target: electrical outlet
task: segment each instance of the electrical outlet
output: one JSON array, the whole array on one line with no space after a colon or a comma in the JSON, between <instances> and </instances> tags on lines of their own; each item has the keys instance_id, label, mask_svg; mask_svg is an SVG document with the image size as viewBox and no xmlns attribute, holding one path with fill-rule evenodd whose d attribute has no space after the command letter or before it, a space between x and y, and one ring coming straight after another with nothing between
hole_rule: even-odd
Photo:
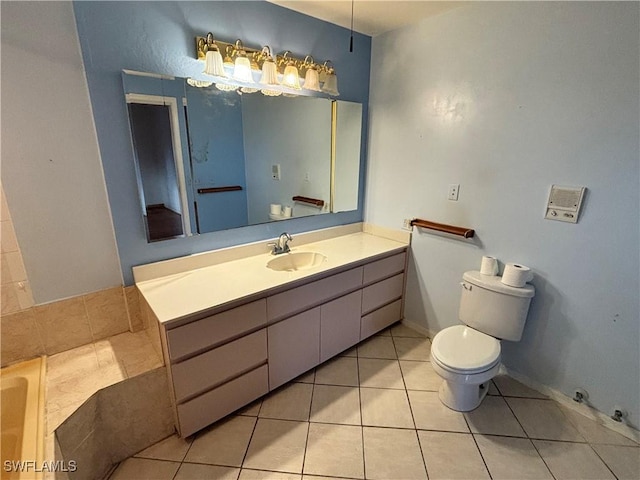
<instances>
[{"instance_id":1,"label":"electrical outlet","mask_svg":"<svg viewBox=\"0 0 640 480\"><path fill-rule=\"evenodd\" d=\"M459 193L459 189L460 185L458 184L451 184L449 185L448 196L448 200L454 201L458 201Z\"/></svg>"},{"instance_id":2,"label":"electrical outlet","mask_svg":"<svg viewBox=\"0 0 640 480\"><path fill-rule=\"evenodd\" d=\"M412 219L404 219L402 228L405 230L412 231L411 220Z\"/></svg>"}]
</instances>

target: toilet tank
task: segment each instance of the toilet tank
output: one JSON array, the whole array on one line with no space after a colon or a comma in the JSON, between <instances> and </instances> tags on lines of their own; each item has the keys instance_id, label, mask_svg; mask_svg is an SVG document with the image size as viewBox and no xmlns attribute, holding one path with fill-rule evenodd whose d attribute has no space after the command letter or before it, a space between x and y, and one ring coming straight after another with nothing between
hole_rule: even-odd
<instances>
[{"instance_id":1,"label":"toilet tank","mask_svg":"<svg viewBox=\"0 0 640 480\"><path fill-rule=\"evenodd\" d=\"M461 284L461 297L459 313L459 320L473 328L496 338L513 341L520 341L522 334L531 300L535 293L535 288L528 284L521 288L513 287L503 284L500 277L483 275L478 271L468 271L463 274L463 280Z\"/></svg>"}]
</instances>

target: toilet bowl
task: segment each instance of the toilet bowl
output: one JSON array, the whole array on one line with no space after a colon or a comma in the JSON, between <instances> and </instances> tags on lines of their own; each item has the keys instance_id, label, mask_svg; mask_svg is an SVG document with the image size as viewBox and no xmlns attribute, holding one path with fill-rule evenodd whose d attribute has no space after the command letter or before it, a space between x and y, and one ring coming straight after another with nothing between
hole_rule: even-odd
<instances>
[{"instance_id":1,"label":"toilet bowl","mask_svg":"<svg viewBox=\"0 0 640 480\"><path fill-rule=\"evenodd\" d=\"M478 407L488 392L488 383L499 372L501 355L501 340L520 341L532 297L536 294L533 286L515 287L505 285L500 282L500 277L482 275L477 271L470 271L463 274L462 288L459 317L463 324L449 327L442 330L433 337L431 351L431 363L434 370L443 380L439 393L440 400L446 406L457 411L469 411Z\"/></svg>"},{"instance_id":2,"label":"toilet bowl","mask_svg":"<svg viewBox=\"0 0 640 480\"><path fill-rule=\"evenodd\" d=\"M431 363L434 370L443 380L439 392L440 401L448 407L457 411L469 411L478 407L488 392L488 382L499 372L500 364L500 343L497 339L477 331L465 325L456 325L443 330L434 337L431 349Z\"/></svg>"}]
</instances>

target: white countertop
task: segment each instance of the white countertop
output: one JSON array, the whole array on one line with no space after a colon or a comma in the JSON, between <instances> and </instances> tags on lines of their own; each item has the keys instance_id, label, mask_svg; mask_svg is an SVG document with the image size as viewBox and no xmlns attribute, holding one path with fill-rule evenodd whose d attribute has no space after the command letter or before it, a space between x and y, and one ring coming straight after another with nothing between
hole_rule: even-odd
<instances>
[{"instance_id":1,"label":"white countertop","mask_svg":"<svg viewBox=\"0 0 640 480\"><path fill-rule=\"evenodd\" d=\"M298 271L275 271L266 267L267 262L275 257L268 253L257 255L182 272L136 283L138 288L161 323L189 316L202 311L209 310L233 301L278 287L288 283L363 260L407 247L408 244L367 233L360 232L306 244L298 247L292 245L291 252L317 252L326 256L327 260L316 267Z\"/></svg>"}]
</instances>

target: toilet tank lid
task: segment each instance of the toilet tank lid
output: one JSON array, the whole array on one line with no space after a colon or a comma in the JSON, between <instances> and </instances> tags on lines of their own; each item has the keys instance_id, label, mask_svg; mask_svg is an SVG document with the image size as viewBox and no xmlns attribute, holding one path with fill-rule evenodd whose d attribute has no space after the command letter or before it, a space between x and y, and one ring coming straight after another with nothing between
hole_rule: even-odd
<instances>
[{"instance_id":1,"label":"toilet tank lid","mask_svg":"<svg viewBox=\"0 0 640 480\"><path fill-rule=\"evenodd\" d=\"M527 284L523 287L514 287L501 283L501 276L494 276L484 275L477 271L468 271L463 274L463 280L479 287L500 293L520 297L532 298L535 294L535 289L533 285Z\"/></svg>"}]
</instances>

